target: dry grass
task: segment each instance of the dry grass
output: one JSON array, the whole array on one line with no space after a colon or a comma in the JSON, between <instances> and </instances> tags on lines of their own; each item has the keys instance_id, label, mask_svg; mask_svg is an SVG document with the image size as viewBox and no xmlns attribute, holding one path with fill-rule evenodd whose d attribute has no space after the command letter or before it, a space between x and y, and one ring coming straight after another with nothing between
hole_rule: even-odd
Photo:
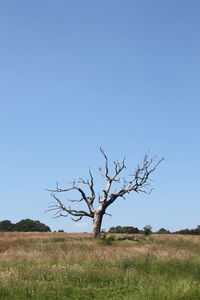
<instances>
[{"instance_id":1,"label":"dry grass","mask_svg":"<svg viewBox=\"0 0 200 300\"><path fill-rule=\"evenodd\" d=\"M89 234L45 233L0 233L0 299L38 299L98 299L102 298L107 299L200 299L200 236L154 235L147 238L141 235L116 235L114 243L110 245L93 240Z\"/></svg>"}]
</instances>

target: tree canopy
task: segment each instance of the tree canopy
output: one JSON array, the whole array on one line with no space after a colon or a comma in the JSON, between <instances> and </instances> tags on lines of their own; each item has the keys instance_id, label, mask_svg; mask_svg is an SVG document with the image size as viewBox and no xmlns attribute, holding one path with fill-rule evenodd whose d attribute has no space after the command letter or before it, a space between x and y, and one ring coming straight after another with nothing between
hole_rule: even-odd
<instances>
[{"instance_id":1,"label":"tree canopy","mask_svg":"<svg viewBox=\"0 0 200 300\"><path fill-rule=\"evenodd\" d=\"M23 219L15 224L8 220L4 220L0 222L0 231L10 232L12 231L31 232L49 232L51 231L49 227L46 225L37 220L38 221L36 221L29 219Z\"/></svg>"}]
</instances>

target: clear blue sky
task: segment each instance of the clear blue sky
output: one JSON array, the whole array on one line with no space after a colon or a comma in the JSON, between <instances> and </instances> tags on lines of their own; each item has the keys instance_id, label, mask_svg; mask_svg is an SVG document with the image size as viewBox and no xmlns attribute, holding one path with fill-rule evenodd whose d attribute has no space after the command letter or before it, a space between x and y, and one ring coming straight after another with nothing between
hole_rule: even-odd
<instances>
[{"instance_id":1,"label":"clear blue sky","mask_svg":"<svg viewBox=\"0 0 200 300\"><path fill-rule=\"evenodd\" d=\"M113 218L106 216L103 223L103 228L118 225L132 225L141 228L147 224L152 225L154 230L164 227L173 230L188 227L196 227L200 222L200 157L200 84L200 20L199 16L200 2L180 0L106 1L55 1L47 0L21 1L0 1L0 135L1 139L0 156L0 220L7 219L16 222L23 218L39 219L49 225L53 230L62 229L69 231L91 231L91 221L86 219L78 226L68 219L52 219L52 214L43 214L51 199L45 188L54 187L56 181L69 181L77 177L87 176L88 166L92 169L96 178L96 189L100 188L101 182L97 170L103 161L98 149L102 145L110 159L127 157L128 171L132 172L148 150L159 156L165 155L166 159L154 175L155 189L151 195L130 195L126 201L120 200L110 209Z\"/></svg>"}]
</instances>

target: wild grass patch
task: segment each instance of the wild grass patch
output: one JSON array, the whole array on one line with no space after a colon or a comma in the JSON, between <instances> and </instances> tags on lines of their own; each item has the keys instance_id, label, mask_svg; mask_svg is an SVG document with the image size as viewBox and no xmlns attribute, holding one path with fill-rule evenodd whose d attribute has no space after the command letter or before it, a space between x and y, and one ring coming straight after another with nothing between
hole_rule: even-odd
<instances>
[{"instance_id":1,"label":"wild grass patch","mask_svg":"<svg viewBox=\"0 0 200 300\"><path fill-rule=\"evenodd\" d=\"M88 235L49 234L41 235L36 238L25 235L8 236L4 235L0 240L5 245L9 246L5 251L0 253L0 300L20 300L31 299L44 300L55 299L59 300L68 299L117 299L159 300L166 299L170 300L177 299L200 299L200 266L199 239L189 237L153 235L149 237L139 236L106 236L105 240L95 241Z\"/></svg>"}]
</instances>

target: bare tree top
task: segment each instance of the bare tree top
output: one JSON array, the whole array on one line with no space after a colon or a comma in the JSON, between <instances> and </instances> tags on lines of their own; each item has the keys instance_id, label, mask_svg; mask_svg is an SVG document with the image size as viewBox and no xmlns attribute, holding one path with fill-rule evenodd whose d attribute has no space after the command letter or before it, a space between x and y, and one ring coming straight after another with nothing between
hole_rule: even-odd
<instances>
[{"instance_id":1,"label":"bare tree top","mask_svg":"<svg viewBox=\"0 0 200 300\"><path fill-rule=\"evenodd\" d=\"M94 202L96 198L96 194L94 188L94 179L91 171L89 168L89 179L80 178L72 182L68 188L60 188L58 182L55 189L47 189L51 194L54 200L47 211L54 211L54 217L66 216L71 215L72 220L76 222L80 220L84 217L94 218L94 214L101 213L106 214L106 209L119 197L125 198L126 194L133 192L139 193L140 192L149 194L152 190L151 185L152 179L150 178L152 173L153 173L164 158L157 160L156 156L152 158L149 158L149 154L145 154L141 165L138 165L134 173L127 178L121 177L122 173L126 167L125 162L125 157L120 163L117 159L113 161L113 173L110 175L109 161L107 156L102 148L99 149L105 161L104 168L100 167L99 171L101 175L105 179L107 183L102 195L101 197L98 192L98 208L94 209ZM75 199L67 198L65 202L60 199L59 194L63 193L67 194L71 191L76 191L80 197ZM87 210L78 210L71 208L70 203L74 203L83 202L86 206ZM120 187L117 191L110 193L111 187L116 181ZM89 189L89 194L86 193L83 187L85 184Z\"/></svg>"}]
</instances>

